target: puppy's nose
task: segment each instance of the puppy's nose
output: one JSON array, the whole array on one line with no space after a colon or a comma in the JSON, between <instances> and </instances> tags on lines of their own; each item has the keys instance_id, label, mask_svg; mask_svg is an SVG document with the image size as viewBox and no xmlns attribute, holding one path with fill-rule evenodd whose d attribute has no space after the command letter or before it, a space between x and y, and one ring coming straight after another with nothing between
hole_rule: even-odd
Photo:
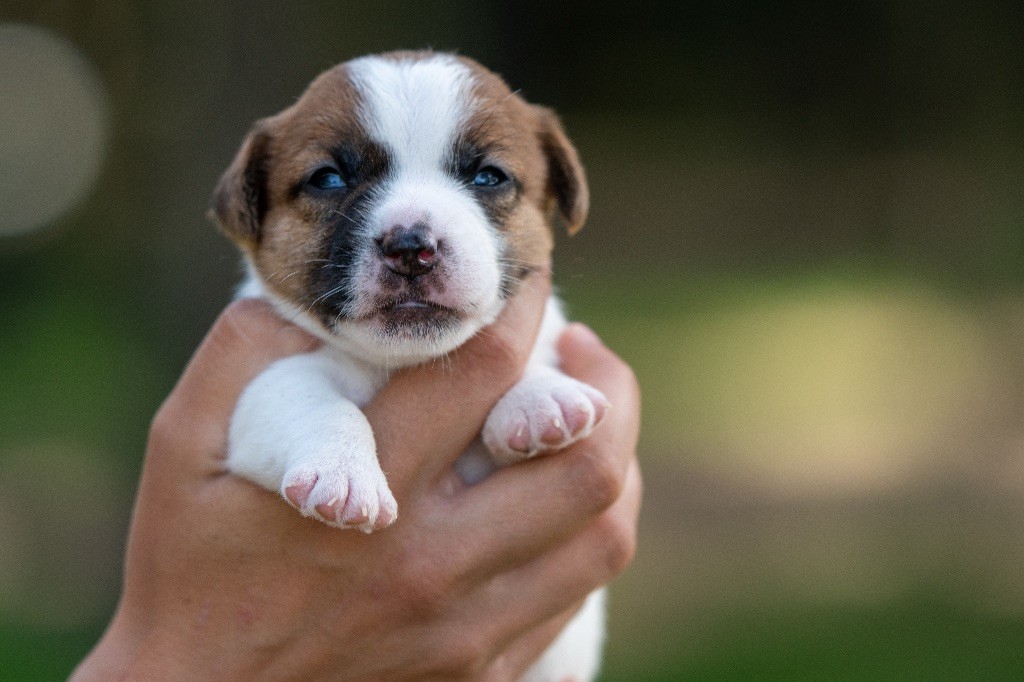
<instances>
[{"instance_id":1,"label":"puppy's nose","mask_svg":"<svg viewBox=\"0 0 1024 682\"><path fill-rule=\"evenodd\" d=\"M383 237L376 239L383 262L388 269L411 280L428 272L435 266L438 260L437 250L438 246L437 241L425 225L417 223L410 227L399 225L392 227Z\"/></svg>"}]
</instances>

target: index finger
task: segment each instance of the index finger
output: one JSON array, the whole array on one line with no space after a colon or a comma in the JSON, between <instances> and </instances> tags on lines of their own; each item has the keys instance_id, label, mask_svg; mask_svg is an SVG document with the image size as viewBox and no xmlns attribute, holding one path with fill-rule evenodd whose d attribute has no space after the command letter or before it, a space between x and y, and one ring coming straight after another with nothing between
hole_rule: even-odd
<instances>
[{"instance_id":1,"label":"index finger","mask_svg":"<svg viewBox=\"0 0 1024 682\"><path fill-rule=\"evenodd\" d=\"M463 535L461 540L489 554L498 564L525 558L579 530L620 498L631 464L634 460L639 433L640 407L639 389L631 369L584 326L575 323L563 334L559 344L562 368L570 375L602 391L611 403L607 416L591 435L560 452L538 457L499 470L482 482L465 490L463 516L474 519L473 527Z\"/></svg>"},{"instance_id":2,"label":"index finger","mask_svg":"<svg viewBox=\"0 0 1024 682\"><path fill-rule=\"evenodd\" d=\"M278 316L267 302L259 299L243 299L230 304L218 318L188 364L179 381L154 418L153 435L169 436L178 433L187 434L189 447L164 448L174 455L184 455L189 452L205 457L215 454L222 456L226 446L228 425L239 396L245 387L268 365L280 358L313 350L320 345L317 339Z\"/></svg>"},{"instance_id":3,"label":"index finger","mask_svg":"<svg viewBox=\"0 0 1024 682\"><path fill-rule=\"evenodd\" d=\"M479 433L488 413L497 401L520 377L533 346L550 291L550 277L546 271L528 276L496 321L444 358L397 372L364 410L374 430L379 460L393 490L405 491L417 475L422 480L432 480L446 471Z\"/></svg>"}]
</instances>

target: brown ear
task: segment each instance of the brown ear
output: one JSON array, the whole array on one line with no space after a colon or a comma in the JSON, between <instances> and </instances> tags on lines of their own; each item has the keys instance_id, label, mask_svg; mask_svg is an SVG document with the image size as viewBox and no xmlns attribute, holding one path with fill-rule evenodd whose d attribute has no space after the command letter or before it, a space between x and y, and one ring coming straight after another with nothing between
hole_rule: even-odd
<instances>
[{"instance_id":1,"label":"brown ear","mask_svg":"<svg viewBox=\"0 0 1024 682\"><path fill-rule=\"evenodd\" d=\"M589 211L589 191L584 171L575 149L565 133L558 117L551 109L537 106L540 139L548 164L549 190L557 202L570 236L576 234L582 227Z\"/></svg>"},{"instance_id":2,"label":"brown ear","mask_svg":"<svg viewBox=\"0 0 1024 682\"><path fill-rule=\"evenodd\" d=\"M266 163L271 137L264 124L258 122L246 138L232 163L221 177L211 198L210 211L221 229L235 241L257 243L261 235L261 225L267 210L267 177Z\"/></svg>"}]
</instances>

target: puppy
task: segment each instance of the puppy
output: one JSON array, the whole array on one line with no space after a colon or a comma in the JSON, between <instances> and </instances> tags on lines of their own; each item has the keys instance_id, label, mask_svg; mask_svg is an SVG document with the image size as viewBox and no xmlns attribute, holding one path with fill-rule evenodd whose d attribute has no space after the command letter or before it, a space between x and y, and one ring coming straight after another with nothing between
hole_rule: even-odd
<instances>
[{"instance_id":1,"label":"puppy","mask_svg":"<svg viewBox=\"0 0 1024 682\"><path fill-rule=\"evenodd\" d=\"M281 314L324 340L322 350L274 362L244 390L230 424L227 464L233 472L280 494L302 513L333 526L370 532L395 522L399 510L378 462L371 427L360 410L385 384L393 370L443 356L493 321L525 275L548 264L553 243L551 224L557 207L571 234L582 226L589 206L587 183L576 153L552 111L528 104L492 73L469 59L444 54L403 52L354 59L322 73L292 107L256 123L214 192L211 208L221 229L242 249L249 274L239 296L267 298ZM608 405L602 393L559 372L554 343L566 323L554 298L548 303L536 344L522 379L493 407L481 435L492 462L480 457L483 448L470 449L457 466L465 479L479 480L493 467L564 448L591 433ZM603 633L602 594L598 591L526 678L531 679L588 679L596 675Z\"/></svg>"}]
</instances>

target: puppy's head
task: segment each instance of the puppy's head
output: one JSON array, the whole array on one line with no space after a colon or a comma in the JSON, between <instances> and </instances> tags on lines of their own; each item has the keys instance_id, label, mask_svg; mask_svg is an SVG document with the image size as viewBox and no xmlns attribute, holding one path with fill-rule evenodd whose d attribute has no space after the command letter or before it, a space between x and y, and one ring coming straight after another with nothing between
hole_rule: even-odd
<instances>
[{"instance_id":1,"label":"puppy's head","mask_svg":"<svg viewBox=\"0 0 1024 682\"><path fill-rule=\"evenodd\" d=\"M255 274L273 299L329 338L335 338L371 362L394 365L407 364L449 352L495 318L519 279L548 262L552 245L551 222L557 208L571 233L581 228L588 209L588 190L581 165L553 112L527 103L493 74L471 60L437 53L395 53L355 59L321 74L293 106L272 117L257 122L215 190L211 207L221 228L242 248Z\"/></svg>"}]
</instances>

